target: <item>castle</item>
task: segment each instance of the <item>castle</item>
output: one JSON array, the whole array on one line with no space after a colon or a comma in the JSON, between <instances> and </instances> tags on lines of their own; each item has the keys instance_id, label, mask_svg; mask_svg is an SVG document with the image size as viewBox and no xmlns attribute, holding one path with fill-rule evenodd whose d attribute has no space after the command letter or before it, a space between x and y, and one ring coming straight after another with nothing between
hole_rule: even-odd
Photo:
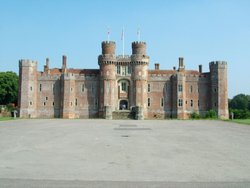
<instances>
[{"instance_id":1,"label":"castle","mask_svg":"<svg viewBox=\"0 0 250 188\"><path fill-rule=\"evenodd\" d=\"M183 58L179 57L179 66L170 70L161 70L159 64L155 64L155 70L148 70L149 61L149 57L146 52L146 42L132 42L132 55L115 56L116 45L113 41L104 41L102 44L102 53L98 58L99 69L72 69L67 67L67 57L63 55L61 68L49 69L49 58L46 59L46 64L43 72L37 71L37 62L29 60L19 60L19 116L25 118L94 118L117 119L124 117L129 117L133 119L159 119L172 118L185 119L189 118L191 114L195 112L204 117L209 110L215 110L219 118L224 119L228 119L228 99L227 76L227 63L223 61L210 62L209 67L211 72L203 72L200 64L198 70L186 70Z\"/></svg>"}]
</instances>

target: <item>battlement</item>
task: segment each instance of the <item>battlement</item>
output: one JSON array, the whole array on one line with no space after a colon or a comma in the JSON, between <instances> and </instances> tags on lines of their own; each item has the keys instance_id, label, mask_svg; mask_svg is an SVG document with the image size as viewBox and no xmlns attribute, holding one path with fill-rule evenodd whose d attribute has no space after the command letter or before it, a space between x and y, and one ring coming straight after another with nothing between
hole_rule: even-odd
<instances>
[{"instance_id":1,"label":"battlement","mask_svg":"<svg viewBox=\"0 0 250 188\"><path fill-rule=\"evenodd\" d=\"M103 41L102 44L102 54L115 54L116 44L114 41Z\"/></svg>"},{"instance_id":2,"label":"battlement","mask_svg":"<svg viewBox=\"0 0 250 188\"><path fill-rule=\"evenodd\" d=\"M212 65L227 65L227 62L225 61L213 61L209 63L210 67Z\"/></svg>"},{"instance_id":3,"label":"battlement","mask_svg":"<svg viewBox=\"0 0 250 188\"><path fill-rule=\"evenodd\" d=\"M37 66L37 61L30 60L28 59L29 60L22 59L20 60L19 61L19 66L22 67L33 67Z\"/></svg>"},{"instance_id":4,"label":"battlement","mask_svg":"<svg viewBox=\"0 0 250 188\"><path fill-rule=\"evenodd\" d=\"M104 41L103 40L102 45L111 44L115 45L115 42L113 41Z\"/></svg>"},{"instance_id":5,"label":"battlement","mask_svg":"<svg viewBox=\"0 0 250 188\"><path fill-rule=\"evenodd\" d=\"M141 44L142 45L146 45L146 42L140 41L135 41L131 43L133 44L131 45L136 45Z\"/></svg>"}]
</instances>

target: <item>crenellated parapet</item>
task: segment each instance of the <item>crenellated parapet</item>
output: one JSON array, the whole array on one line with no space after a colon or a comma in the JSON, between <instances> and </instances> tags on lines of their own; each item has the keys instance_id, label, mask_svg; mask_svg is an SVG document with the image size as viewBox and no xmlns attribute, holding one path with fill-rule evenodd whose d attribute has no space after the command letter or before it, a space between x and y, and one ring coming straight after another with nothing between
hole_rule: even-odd
<instances>
[{"instance_id":1,"label":"crenellated parapet","mask_svg":"<svg viewBox=\"0 0 250 188\"><path fill-rule=\"evenodd\" d=\"M28 60L22 59L20 60L19 61L19 67L36 67L37 65L37 61L26 59Z\"/></svg>"}]
</instances>

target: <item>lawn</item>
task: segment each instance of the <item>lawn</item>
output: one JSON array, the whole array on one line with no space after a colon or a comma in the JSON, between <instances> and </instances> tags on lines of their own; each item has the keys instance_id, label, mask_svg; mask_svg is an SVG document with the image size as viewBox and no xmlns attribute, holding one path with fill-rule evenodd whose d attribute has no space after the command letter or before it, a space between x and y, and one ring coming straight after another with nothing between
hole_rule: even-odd
<instances>
[{"instance_id":1,"label":"lawn","mask_svg":"<svg viewBox=\"0 0 250 188\"><path fill-rule=\"evenodd\" d=\"M15 118L11 117L0 117L0 121L2 121L13 120Z\"/></svg>"},{"instance_id":2,"label":"lawn","mask_svg":"<svg viewBox=\"0 0 250 188\"><path fill-rule=\"evenodd\" d=\"M250 125L250 119L233 119L235 120L231 120L234 122L244 124Z\"/></svg>"}]
</instances>

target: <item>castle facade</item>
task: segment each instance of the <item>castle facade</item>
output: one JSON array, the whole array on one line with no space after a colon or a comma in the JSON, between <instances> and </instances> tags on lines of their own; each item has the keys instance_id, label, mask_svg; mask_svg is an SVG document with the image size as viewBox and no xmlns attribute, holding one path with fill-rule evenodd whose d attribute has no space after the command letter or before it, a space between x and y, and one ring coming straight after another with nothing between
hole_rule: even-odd
<instances>
[{"instance_id":1,"label":"castle facade","mask_svg":"<svg viewBox=\"0 0 250 188\"><path fill-rule=\"evenodd\" d=\"M108 41L102 42L102 53L98 58L99 69L72 69L67 67L67 57L63 55L61 68L49 69L49 60L47 57L43 72L37 71L37 62L29 60L19 60L19 116L25 118L95 118L116 119L123 116L119 116L119 114L128 114L124 116L136 119L161 119L170 118L187 119L195 112L204 117L209 110L214 110L220 119L228 119L228 99L227 76L227 63L223 61L210 62L209 66L210 72L203 72L200 64L198 70L185 70L184 58L179 58L179 66L170 70L161 70L159 64L155 64L155 70L148 70L149 61L149 57L146 52L146 42L132 42L132 55L116 56L116 42Z\"/></svg>"}]
</instances>

